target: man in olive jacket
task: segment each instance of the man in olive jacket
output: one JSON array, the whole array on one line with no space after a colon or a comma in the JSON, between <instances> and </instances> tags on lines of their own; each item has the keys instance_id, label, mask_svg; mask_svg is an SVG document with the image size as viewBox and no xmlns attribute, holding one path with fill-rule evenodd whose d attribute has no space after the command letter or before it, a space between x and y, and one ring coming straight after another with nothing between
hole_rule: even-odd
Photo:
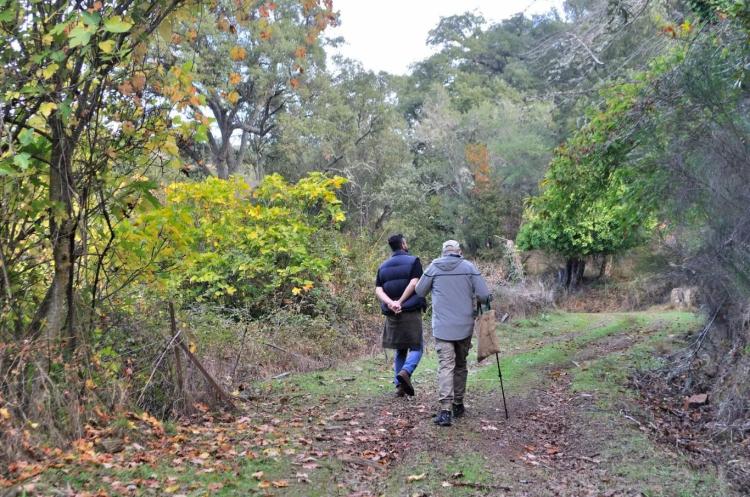
<instances>
[{"instance_id":1,"label":"man in olive jacket","mask_svg":"<svg viewBox=\"0 0 750 497\"><path fill-rule=\"evenodd\" d=\"M432 329L439 361L438 382L438 394L441 407L435 422L442 426L451 426L453 417L461 417L465 411L463 402L467 376L467 358L470 347L474 324L474 313L477 302L486 303L491 300L491 294L484 279L474 264L464 259L459 243L454 240L448 240L442 244L442 256L431 263L418 282L414 292L423 297L432 291Z\"/></svg>"}]
</instances>

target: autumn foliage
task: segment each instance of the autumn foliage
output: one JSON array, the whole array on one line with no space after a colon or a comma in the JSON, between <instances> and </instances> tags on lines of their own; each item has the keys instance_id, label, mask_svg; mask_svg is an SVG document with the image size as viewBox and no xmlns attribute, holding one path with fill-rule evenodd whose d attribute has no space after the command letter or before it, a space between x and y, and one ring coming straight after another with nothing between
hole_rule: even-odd
<instances>
[{"instance_id":1,"label":"autumn foliage","mask_svg":"<svg viewBox=\"0 0 750 497\"><path fill-rule=\"evenodd\" d=\"M167 186L164 205L144 212L124 222L118 229L116 257L129 274L139 270L139 280L155 292L183 302L212 302L230 306L242 306L259 312L272 307L283 299L311 290L318 281L329 279L329 269L337 258L331 234L345 218L335 191L346 182L342 177L328 178L316 172L290 186L280 175L269 175L254 189L239 177L226 180L210 178L198 183L174 183Z\"/></svg>"}]
</instances>

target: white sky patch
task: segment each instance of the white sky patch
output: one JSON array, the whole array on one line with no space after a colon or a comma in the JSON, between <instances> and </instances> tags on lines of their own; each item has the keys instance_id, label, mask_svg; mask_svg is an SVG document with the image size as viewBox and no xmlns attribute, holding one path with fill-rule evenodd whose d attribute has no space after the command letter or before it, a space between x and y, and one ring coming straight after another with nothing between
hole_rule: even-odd
<instances>
[{"instance_id":1,"label":"white sky patch","mask_svg":"<svg viewBox=\"0 0 750 497\"><path fill-rule=\"evenodd\" d=\"M468 11L480 14L490 23L506 19L519 12L524 12L527 16L544 13L555 7L562 13L562 0L334 0L334 9L340 12L341 26L326 30L325 35L333 37L342 36L346 43L337 49L329 49L329 55L339 54L361 62L365 69L400 74L408 74L410 65L423 59L435 52L434 48L427 46L426 41L429 31L436 27L441 17L463 14Z\"/></svg>"}]
</instances>

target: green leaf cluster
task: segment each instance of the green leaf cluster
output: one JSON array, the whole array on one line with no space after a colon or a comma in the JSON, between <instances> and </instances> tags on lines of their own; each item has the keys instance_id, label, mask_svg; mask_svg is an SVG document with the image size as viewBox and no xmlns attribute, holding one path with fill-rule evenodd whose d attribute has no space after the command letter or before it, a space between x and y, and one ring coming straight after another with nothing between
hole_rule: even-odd
<instances>
[{"instance_id":1,"label":"green leaf cluster","mask_svg":"<svg viewBox=\"0 0 750 497\"><path fill-rule=\"evenodd\" d=\"M541 249L555 252L570 258L579 259L592 255L617 253L642 243L655 224L654 214L655 199L647 185L651 179L629 163L629 155L637 143L637 137L626 132L633 127L630 114L644 85L642 77L639 81L620 84L605 94L605 101L600 111L594 113L587 124L576 132L567 142L557 148L548 170L540 184L540 194L528 201L524 214L524 222L516 240L521 249Z\"/></svg>"},{"instance_id":2,"label":"green leaf cluster","mask_svg":"<svg viewBox=\"0 0 750 497\"><path fill-rule=\"evenodd\" d=\"M230 306L243 306L260 312L270 304L307 292L320 282L327 280L337 253L331 237L345 216L335 192L345 183L341 177L330 178L318 173L312 173L292 185L279 175L269 175L255 189L236 176L226 180L211 177L199 182L173 183L166 188L166 201L163 207L147 211L119 228L117 254L131 273L141 268L142 280L151 291L166 292L185 303L200 301Z\"/></svg>"}]
</instances>

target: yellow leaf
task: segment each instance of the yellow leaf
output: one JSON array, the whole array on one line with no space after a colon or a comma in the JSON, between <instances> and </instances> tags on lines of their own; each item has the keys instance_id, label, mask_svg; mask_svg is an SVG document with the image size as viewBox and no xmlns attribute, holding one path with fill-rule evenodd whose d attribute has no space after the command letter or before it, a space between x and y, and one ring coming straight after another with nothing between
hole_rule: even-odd
<instances>
[{"instance_id":1,"label":"yellow leaf","mask_svg":"<svg viewBox=\"0 0 750 497\"><path fill-rule=\"evenodd\" d=\"M85 381L85 388L88 390L93 390L96 388L96 384L90 378Z\"/></svg>"},{"instance_id":2,"label":"yellow leaf","mask_svg":"<svg viewBox=\"0 0 750 497\"><path fill-rule=\"evenodd\" d=\"M39 109L41 114L45 117L49 116L53 110L57 108L57 104L50 102L45 102L41 104Z\"/></svg>"},{"instance_id":3,"label":"yellow leaf","mask_svg":"<svg viewBox=\"0 0 750 497\"><path fill-rule=\"evenodd\" d=\"M53 36L49 34L45 34L42 38L43 45L48 46L52 44L53 40Z\"/></svg>"},{"instance_id":4,"label":"yellow leaf","mask_svg":"<svg viewBox=\"0 0 750 497\"><path fill-rule=\"evenodd\" d=\"M300 294L302 291L303 290L297 287L294 287L292 290L292 294L296 296L296 295L300 295Z\"/></svg>"},{"instance_id":5,"label":"yellow leaf","mask_svg":"<svg viewBox=\"0 0 750 497\"><path fill-rule=\"evenodd\" d=\"M162 145L162 149L168 153L174 156L179 156L179 150L173 136L169 136Z\"/></svg>"},{"instance_id":6,"label":"yellow leaf","mask_svg":"<svg viewBox=\"0 0 750 497\"><path fill-rule=\"evenodd\" d=\"M246 51L243 47L237 46L235 46L230 49L229 55L230 53L230 58L235 61L240 61L244 59L246 55Z\"/></svg>"},{"instance_id":7,"label":"yellow leaf","mask_svg":"<svg viewBox=\"0 0 750 497\"><path fill-rule=\"evenodd\" d=\"M414 475L409 475L407 478L407 482L413 482L422 480L426 477L426 473L420 473L422 474Z\"/></svg>"},{"instance_id":8,"label":"yellow leaf","mask_svg":"<svg viewBox=\"0 0 750 497\"><path fill-rule=\"evenodd\" d=\"M230 84L235 85L239 84L241 80L241 78L240 74L234 72L232 73L231 73L229 78Z\"/></svg>"},{"instance_id":9,"label":"yellow leaf","mask_svg":"<svg viewBox=\"0 0 750 497\"><path fill-rule=\"evenodd\" d=\"M59 69L59 65L56 63L52 63L46 67L42 70L42 74L45 79L48 79L53 76L58 69Z\"/></svg>"},{"instance_id":10,"label":"yellow leaf","mask_svg":"<svg viewBox=\"0 0 750 497\"><path fill-rule=\"evenodd\" d=\"M227 96L227 100L233 105L237 103L239 101L240 97L239 93L235 91L231 91Z\"/></svg>"},{"instance_id":11,"label":"yellow leaf","mask_svg":"<svg viewBox=\"0 0 750 497\"><path fill-rule=\"evenodd\" d=\"M0 408L0 418L4 419L2 420L7 420L11 418L10 413L8 409L6 408Z\"/></svg>"},{"instance_id":12,"label":"yellow leaf","mask_svg":"<svg viewBox=\"0 0 750 497\"><path fill-rule=\"evenodd\" d=\"M113 52L115 47L115 41L113 40L106 40L98 43L98 46L102 52L109 54Z\"/></svg>"},{"instance_id":13,"label":"yellow leaf","mask_svg":"<svg viewBox=\"0 0 750 497\"><path fill-rule=\"evenodd\" d=\"M275 488L285 488L289 486L288 481L286 480L275 480L277 481L273 481L272 484Z\"/></svg>"},{"instance_id":14,"label":"yellow leaf","mask_svg":"<svg viewBox=\"0 0 750 497\"><path fill-rule=\"evenodd\" d=\"M280 450L277 448L267 448L263 450L264 455L268 457L278 457L280 454Z\"/></svg>"},{"instance_id":15,"label":"yellow leaf","mask_svg":"<svg viewBox=\"0 0 750 497\"><path fill-rule=\"evenodd\" d=\"M165 492L170 494L175 492L180 489L180 485L176 484L174 485L172 485L165 488L164 489Z\"/></svg>"},{"instance_id":16,"label":"yellow leaf","mask_svg":"<svg viewBox=\"0 0 750 497\"><path fill-rule=\"evenodd\" d=\"M195 342L191 341L190 340L188 347L189 351L194 354L197 350L197 346Z\"/></svg>"}]
</instances>

